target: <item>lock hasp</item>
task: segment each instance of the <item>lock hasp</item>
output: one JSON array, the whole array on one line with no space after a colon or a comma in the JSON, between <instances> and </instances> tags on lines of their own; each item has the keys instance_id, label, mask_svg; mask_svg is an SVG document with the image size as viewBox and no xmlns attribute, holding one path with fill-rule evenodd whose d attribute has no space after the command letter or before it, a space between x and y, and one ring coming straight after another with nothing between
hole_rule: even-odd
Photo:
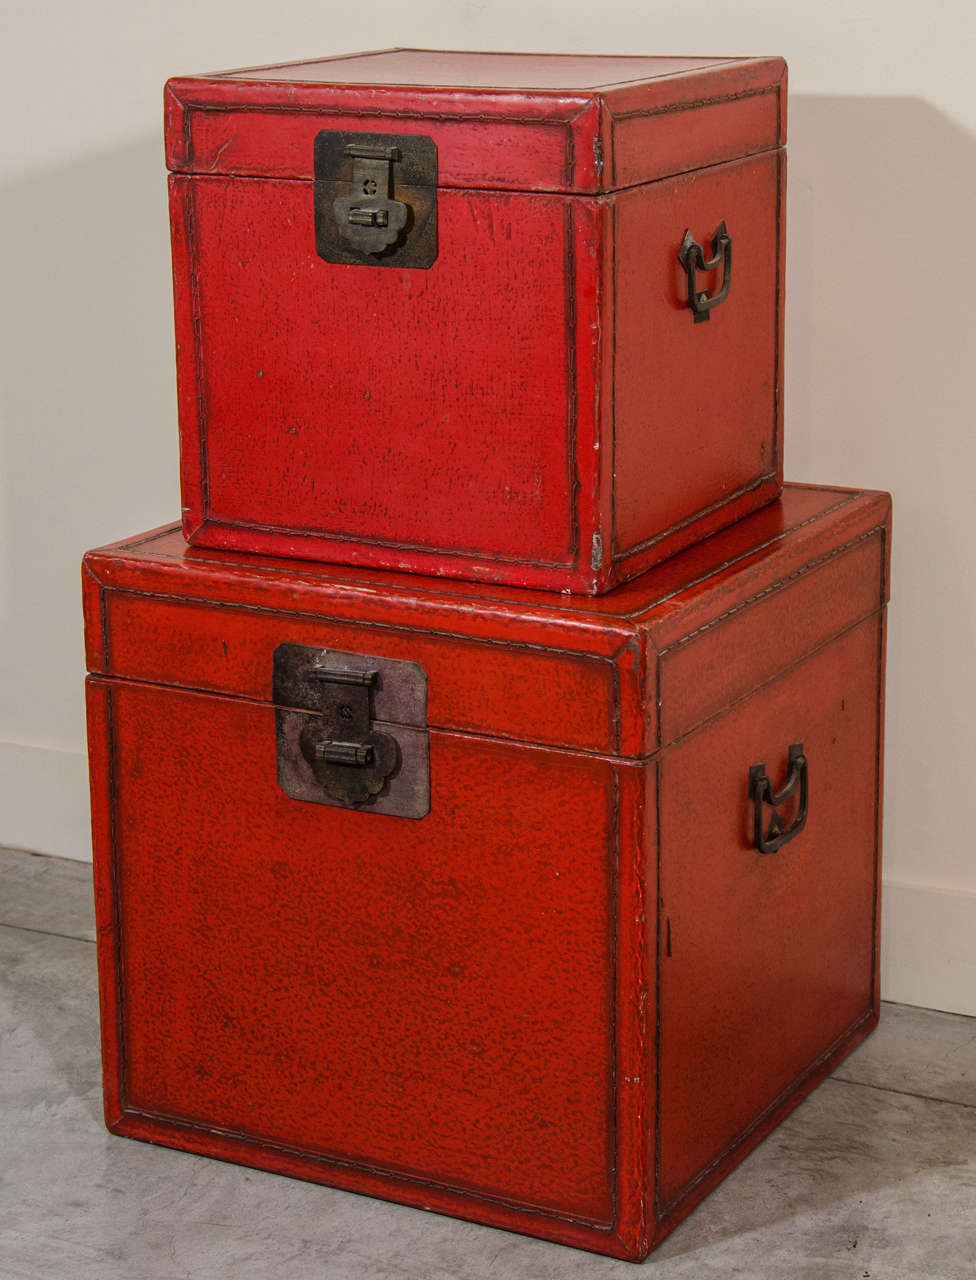
<instances>
[{"instance_id":1,"label":"lock hasp","mask_svg":"<svg viewBox=\"0 0 976 1280\"><path fill-rule=\"evenodd\" d=\"M426 673L418 663L282 642L274 651L273 684L278 782L282 790L294 800L409 818L424 818L430 809L430 787Z\"/></svg>"},{"instance_id":2,"label":"lock hasp","mask_svg":"<svg viewBox=\"0 0 976 1280\"><path fill-rule=\"evenodd\" d=\"M316 253L325 261L338 264L428 269L437 258L437 196L438 168L437 147L429 136L406 134L381 134L324 130L316 135L314 146L314 196Z\"/></svg>"}]
</instances>

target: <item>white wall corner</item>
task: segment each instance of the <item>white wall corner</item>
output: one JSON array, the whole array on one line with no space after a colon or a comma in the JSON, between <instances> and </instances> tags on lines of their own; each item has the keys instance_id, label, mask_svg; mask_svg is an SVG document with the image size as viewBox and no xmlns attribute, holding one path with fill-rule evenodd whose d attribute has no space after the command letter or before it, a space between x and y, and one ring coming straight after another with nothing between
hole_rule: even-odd
<instances>
[{"instance_id":1,"label":"white wall corner","mask_svg":"<svg viewBox=\"0 0 976 1280\"><path fill-rule=\"evenodd\" d=\"M87 760L85 754L0 741L0 845L83 861L91 861L91 836Z\"/></svg>"},{"instance_id":2,"label":"white wall corner","mask_svg":"<svg viewBox=\"0 0 976 1280\"><path fill-rule=\"evenodd\" d=\"M902 1003L976 1016L976 893L964 888L940 887L902 881L884 881L882 895L882 998Z\"/></svg>"}]
</instances>

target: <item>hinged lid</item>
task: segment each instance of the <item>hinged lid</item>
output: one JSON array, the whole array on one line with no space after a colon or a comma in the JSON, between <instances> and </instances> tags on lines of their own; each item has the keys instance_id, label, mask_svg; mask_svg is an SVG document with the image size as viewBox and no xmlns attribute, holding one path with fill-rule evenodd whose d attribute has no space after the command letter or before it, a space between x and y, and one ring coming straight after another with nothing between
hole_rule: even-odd
<instances>
[{"instance_id":1,"label":"hinged lid","mask_svg":"<svg viewBox=\"0 0 976 1280\"><path fill-rule=\"evenodd\" d=\"M515 54L396 49L170 80L166 88L167 163L174 172L311 179L315 136L323 129L426 135L436 144L441 187L595 193L614 190L781 146L785 140L786 64L781 58L717 58Z\"/></svg>"},{"instance_id":2,"label":"hinged lid","mask_svg":"<svg viewBox=\"0 0 976 1280\"><path fill-rule=\"evenodd\" d=\"M887 533L891 500L884 494L788 485L783 498L598 599L188 548L175 526L86 556L86 632L90 672L307 709L315 705L306 680L303 696L275 656L290 653L305 673L310 665L382 672L381 660L394 660L382 697L361 700L363 720L436 729L637 759L648 757L884 605L887 595ZM426 697L426 721L418 707Z\"/></svg>"}]
</instances>

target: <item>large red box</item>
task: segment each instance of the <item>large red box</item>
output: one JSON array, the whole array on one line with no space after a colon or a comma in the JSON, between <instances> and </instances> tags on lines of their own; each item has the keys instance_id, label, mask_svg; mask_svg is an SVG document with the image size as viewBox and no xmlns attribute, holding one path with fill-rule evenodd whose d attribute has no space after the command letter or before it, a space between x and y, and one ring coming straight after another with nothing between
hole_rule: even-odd
<instances>
[{"instance_id":1,"label":"large red box","mask_svg":"<svg viewBox=\"0 0 976 1280\"><path fill-rule=\"evenodd\" d=\"M172 217L185 534L198 544L597 595L774 498L781 487L782 310L786 69L782 59L546 56L396 50L171 81L165 90Z\"/></svg>"},{"instance_id":2,"label":"large red box","mask_svg":"<svg viewBox=\"0 0 976 1280\"><path fill-rule=\"evenodd\" d=\"M889 503L885 495L787 485L782 499L600 600L188 549L175 526L87 556L84 568L96 887L106 1119L115 1132L404 1202L626 1258L641 1259L875 1024L878 1008L879 815Z\"/></svg>"}]
</instances>

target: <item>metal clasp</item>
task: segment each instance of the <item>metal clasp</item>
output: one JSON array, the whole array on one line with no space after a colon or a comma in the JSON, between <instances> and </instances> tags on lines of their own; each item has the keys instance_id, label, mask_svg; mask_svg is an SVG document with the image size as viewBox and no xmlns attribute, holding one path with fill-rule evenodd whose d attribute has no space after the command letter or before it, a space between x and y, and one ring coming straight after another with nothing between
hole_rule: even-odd
<instances>
[{"instance_id":1,"label":"metal clasp","mask_svg":"<svg viewBox=\"0 0 976 1280\"><path fill-rule=\"evenodd\" d=\"M321 649L288 643L280 645L274 655L274 690L278 776L282 790L295 799L409 817L423 817L429 809L429 767L426 719L426 675L417 663Z\"/></svg>"},{"instance_id":2,"label":"metal clasp","mask_svg":"<svg viewBox=\"0 0 976 1280\"><path fill-rule=\"evenodd\" d=\"M397 763L398 755L395 742L389 735L374 732L371 717L369 691L376 681L376 670L354 671L334 667L316 666L308 674L321 688L321 714L317 722L309 719L302 731L299 739L302 752L316 779L334 799L357 805L380 793Z\"/></svg>"},{"instance_id":3,"label":"metal clasp","mask_svg":"<svg viewBox=\"0 0 976 1280\"><path fill-rule=\"evenodd\" d=\"M337 197L332 204L339 234L360 249L375 254L395 243L406 225L409 213L408 205L391 198L393 190L393 164L402 157L398 146L372 146L351 142L345 148L345 154L353 159L352 182L353 195Z\"/></svg>"},{"instance_id":4,"label":"metal clasp","mask_svg":"<svg viewBox=\"0 0 976 1280\"><path fill-rule=\"evenodd\" d=\"M436 144L428 136L408 134L380 134L325 130L316 135L314 146L314 207L316 250L320 258L334 264L429 268L437 257L437 199L438 161Z\"/></svg>"},{"instance_id":5,"label":"metal clasp","mask_svg":"<svg viewBox=\"0 0 976 1280\"><path fill-rule=\"evenodd\" d=\"M712 257L706 261L703 248L694 238L689 228L686 232L678 256L687 276L687 304L693 313L695 323L710 320L710 311L728 297L731 281L732 259L732 240L723 219L713 236L711 246ZM711 272L721 264L723 268L723 278L721 287L717 293L710 295L707 290L699 290L697 284L697 271Z\"/></svg>"}]
</instances>

